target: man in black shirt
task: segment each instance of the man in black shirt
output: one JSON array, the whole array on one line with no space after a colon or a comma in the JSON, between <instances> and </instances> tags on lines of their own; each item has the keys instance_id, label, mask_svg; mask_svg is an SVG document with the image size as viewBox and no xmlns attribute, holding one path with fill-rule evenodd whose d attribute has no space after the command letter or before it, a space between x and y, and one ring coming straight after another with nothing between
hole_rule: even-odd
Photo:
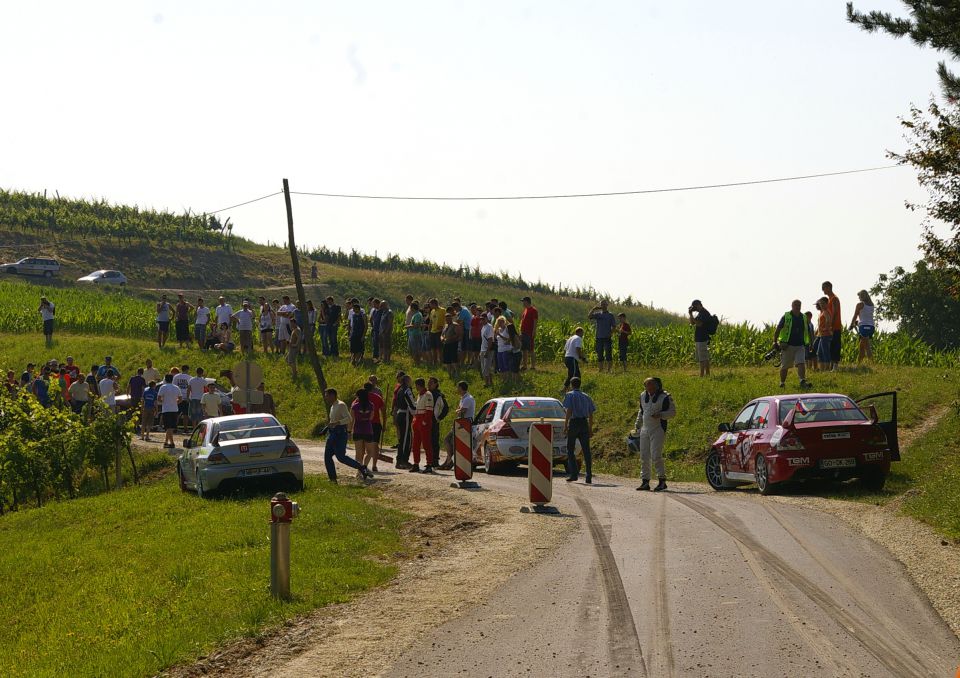
<instances>
[{"instance_id":1,"label":"man in black shirt","mask_svg":"<svg viewBox=\"0 0 960 678\"><path fill-rule=\"evenodd\" d=\"M700 377L710 376L710 361L709 348L711 315L709 311L704 308L700 300L694 300L688 310L690 324L694 326L694 336L696 355L700 368Z\"/></svg>"},{"instance_id":2,"label":"man in black shirt","mask_svg":"<svg viewBox=\"0 0 960 678\"><path fill-rule=\"evenodd\" d=\"M330 343L330 356L339 356L338 341L338 330L341 320L342 309L340 305L336 304L333 296L327 296L328 307L327 322L327 330Z\"/></svg>"},{"instance_id":3,"label":"man in black shirt","mask_svg":"<svg viewBox=\"0 0 960 678\"><path fill-rule=\"evenodd\" d=\"M811 386L805 379L805 370L806 348L810 344L809 327L805 317L801 310L801 301L793 300L791 310L786 312L779 322L775 331L774 346L781 351L780 382L780 388L784 388L788 370L795 365L800 379L800 386L804 388Z\"/></svg>"}]
</instances>

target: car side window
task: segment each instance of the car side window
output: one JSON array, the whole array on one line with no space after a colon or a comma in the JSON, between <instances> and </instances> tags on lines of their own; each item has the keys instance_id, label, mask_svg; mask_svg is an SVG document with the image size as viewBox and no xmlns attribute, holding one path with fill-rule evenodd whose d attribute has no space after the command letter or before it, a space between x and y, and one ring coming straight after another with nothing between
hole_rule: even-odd
<instances>
[{"instance_id":1,"label":"car side window","mask_svg":"<svg viewBox=\"0 0 960 678\"><path fill-rule=\"evenodd\" d=\"M767 401L762 401L756 405L755 411L751 417L749 429L763 429L767 427L769 423L769 417L770 403Z\"/></svg>"},{"instance_id":2,"label":"car side window","mask_svg":"<svg viewBox=\"0 0 960 678\"><path fill-rule=\"evenodd\" d=\"M497 406L497 403L493 402L495 403L491 403L485 414L483 422L488 423L492 422L494 419Z\"/></svg>"},{"instance_id":3,"label":"car side window","mask_svg":"<svg viewBox=\"0 0 960 678\"><path fill-rule=\"evenodd\" d=\"M733 423L732 430L737 431L747 430L750 426L751 419L756 406L756 405L752 403L744 408L736 418Z\"/></svg>"},{"instance_id":4,"label":"car side window","mask_svg":"<svg viewBox=\"0 0 960 678\"><path fill-rule=\"evenodd\" d=\"M199 424L194 430L190 439L192 448L201 447L203 444L205 438L206 428L206 424Z\"/></svg>"}]
</instances>

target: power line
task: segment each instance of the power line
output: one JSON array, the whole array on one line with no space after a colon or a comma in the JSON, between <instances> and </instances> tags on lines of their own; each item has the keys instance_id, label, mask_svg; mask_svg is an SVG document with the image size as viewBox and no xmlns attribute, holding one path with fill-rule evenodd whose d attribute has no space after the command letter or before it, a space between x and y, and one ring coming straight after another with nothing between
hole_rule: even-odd
<instances>
[{"instance_id":1,"label":"power line","mask_svg":"<svg viewBox=\"0 0 960 678\"><path fill-rule=\"evenodd\" d=\"M581 198L608 197L711 189L804 180L877 171L900 167L900 164L814 174L725 183L663 188L606 192L537 195L491 196L411 196L355 194L291 191L291 194L335 198L378 200L439 201L484 201L531 200Z\"/></svg>"},{"instance_id":2,"label":"power line","mask_svg":"<svg viewBox=\"0 0 960 678\"><path fill-rule=\"evenodd\" d=\"M278 191L273 193L250 200L216 210L205 212L200 216L204 216L214 214L250 204L282 194L282 191Z\"/></svg>"}]
</instances>

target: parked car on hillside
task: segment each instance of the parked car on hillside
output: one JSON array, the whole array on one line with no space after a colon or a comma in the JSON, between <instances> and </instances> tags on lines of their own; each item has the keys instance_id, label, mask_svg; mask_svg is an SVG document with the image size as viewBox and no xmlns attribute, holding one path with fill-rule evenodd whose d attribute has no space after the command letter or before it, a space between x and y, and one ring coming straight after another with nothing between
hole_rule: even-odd
<instances>
[{"instance_id":1,"label":"parked car on hillside","mask_svg":"<svg viewBox=\"0 0 960 678\"><path fill-rule=\"evenodd\" d=\"M15 262L0 264L0 268L5 272L11 274L41 276L49 278L60 272L60 263L56 260L51 258L29 257Z\"/></svg>"},{"instance_id":2,"label":"parked car on hillside","mask_svg":"<svg viewBox=\"0 0 960 678\"><path fill-rule=\"evenodd\" d=\"M487 473L496 473L512 465L526 464L528 460L528 439L531 424L544 422L551 425L553 433L553 464L563 463L566 459L566 437L563 431L565 412L560 402L554 398L521 396L491 399L477 411L472 427L473 443L473 462L478 465L483 464Z\"/></svg>"},{"instance_id":3,"label":"parked car on hillside","mask_svg":"<svg viewBox=\"0 0 960 678\"><path fill-rule=\"evenodd\" d=\"M222 489L239 486L252 481L264 482L273 486L290 488L297 491L303 488L303 465L299 447L290 439L289 429L270 414L245 414L213 418L200 422L183 442L183 450L178 460L177 469L180 486L183 491L194 490L201 497Z\"/></svg>"},{"instance_id":4,"label":"parked car on hillside","mask_svg":"<svg viewBox=\"0 0 960 678\"><path fill-rule=\"evenodd\" d=\"M707 480L715 491L755 482L763 495L772 494L783 482L817 478L840 480L858 478L867 490L878 491L883 488L892 462L900 460L897 432L897 393L889 392L864 397L857 401L840 394L800 394L763 397L750 401L731 422L719 424L720 436L713 444L705 465Z\"/></svg>"},{"instance_id":5,"label":"parked car on hillside","mask_svg":"<svg viewBox=\"0 0 960 678\"><path fill-rule=\"evenodd\" d=\"M123 273L113 270L98 270L77 279L77 282L88 283L102 285L114 285L123 286L127 284L127 279Z\"/></svg>"}]
</instances>

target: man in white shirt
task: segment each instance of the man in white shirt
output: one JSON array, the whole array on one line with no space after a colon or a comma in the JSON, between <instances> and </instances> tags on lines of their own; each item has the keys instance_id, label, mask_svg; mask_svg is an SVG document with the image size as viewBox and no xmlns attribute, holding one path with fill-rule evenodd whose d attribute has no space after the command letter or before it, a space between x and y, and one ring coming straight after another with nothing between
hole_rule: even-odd
<instances>
[{"instance_id":1,"label":"man in white shirt","mask_svg":"<svg viewBox=\"0 0 960 678\"><path fill-rule=\"evenodd\" d=\"M215 308L215 316L218 328L223 323L230 324L233 313L231 306L225 302L225 298L221 295L218 299L218 304Z\"/></svg>"},{"instance_id":2,"label":"man in white shirt","mask_svg":"<svg viewBox=\"0 0 960 678\"><path fill-rule=\"evenodd\" d=\"M173 436L176 429L179 416L179 405L181 398L180 388L173 384L173 375L167 373L164 377L164 384L159 388L157 396L161 406L162 422L165 433L164 448L175 448Z\"/></svg>"},{"instance_id":3,"label":"man in white shirt","mask_svg":"<svg viewBox=\"0 0 960 678\"><path fill-rule=\"evenodd\" d=\"M188 388L191 377L188 365L182 365L179 372L173 376L172 382L180 391L179 410L181 417L187 418L189 414L188 404L189 400Z\"/></svg>"},{"instance_id":4,"label":"man in white shirt","mask_svg":"<svg viewBox=\"0 0 960 678\"><path fill-rule=\"evenodd\" d=\"M52 344L52 339L54 328L55 305L44 296L41 296L38 311L40 313L43 323L43 332L48 349Z\"/></svg>"},{"instance_id":5,"label":"man in white shirt","mask_svg":"<svg viewBox=\"0 0 960 678\"><path fill-rule=\"evenodd\" d=\"M105 374L104 378L99 381L98 385L98 389L102 399L103 404L110 408L111 412L116 412L116 384L114 380L115 372L110 368Z\"/></svg>"},{"instance_id":6,"label":"man in white shirt","mask_svg":"<svg viewBox=\"0 0 960 678\"><path fill-rule=\"evenodd\" d=\"M294 317L296 308L292 303L289 296L285 295L282 298L283 304L277 309L277 333L279 345L279 352L282 354L286 352L288 342L290 338L290 319Z\"/></svg>"},{"instance_id":7,"label":"man in white shirt","mask_svg":"<svg viewBox=\"0 0 960 678\"><path fill-rule=\"evenodd\" d=\"M493 327L488 314L481 314L484 321L480 333L480 350L479 357L481 373L487 386L493 386L493 378L494 366L496 355L495 336Z\"/></svg>"},{"instance_id":8,"label":"man in white shirt","mask_svg":"<svg viewBox=\"0 0 960 678\"><path fill-rule=\"evenodd\" d=\"M204 349L206 340L206 335L207 327L209 323L211 314L209 307L206 307L202 298L198 298L195 310L195 318L194 335L200 349Z\"/></svg>"},{"instance_id":9,"label":"man in white shirt","mask_svg":"<svg viewBox=\"0 0 960 678\"><path fill-rule=\"evenodd\" d=\"M253 350L253 336L254 314L250 307L250 302L244 299L241 310L237 311L232 317L236 322L239 335L239 343L242 352L248 352Z\"/></svg>"},{"instance_id":10,"label":"man in white shirt","mask_svg":"<svg viewBox=\"0 0 960 678\"><path fill-rule=\"evenodd\" d=\"M564 363L567 368L567 377L564 384L564 389L565 393L569 388L572 377L580 377L580 372L579 363L586 360L583 350L583 339L584 331L582 327L577 327L574 334L566 340L564 352Z\"/></svg>"},{"instance_id":11,"label":"man in white shirt","mask_svg":"<svg viewBox=\"0 0 960 678\"><path fill-rule=\"evenodd\" d=\"M455 415L456 419L465 419L470 420L471 424L475 416L475 411L476 405L475 398L468 392L468 383L464 381L457 382L457 387L460 398ZM454 444L454 429L451 430L444 439L444 447L447 456L444 462L439 468L447 470L453 467Z\"/></svg>"},{"instance_id":12,"label":"man in white shirt","mask_svg":"<svg viewBox=\"0 0 960 678\"><path fill-rule=\"evenodd\" d=\"M198 367L196 371L196 376L190 378L187 384L188 406L188 415L192 424L195 425L203 419L202 413L201 400L204 394L207 384L207 380L204 376L204 371L202 367Z\"/></svg>"}]
</instances>

